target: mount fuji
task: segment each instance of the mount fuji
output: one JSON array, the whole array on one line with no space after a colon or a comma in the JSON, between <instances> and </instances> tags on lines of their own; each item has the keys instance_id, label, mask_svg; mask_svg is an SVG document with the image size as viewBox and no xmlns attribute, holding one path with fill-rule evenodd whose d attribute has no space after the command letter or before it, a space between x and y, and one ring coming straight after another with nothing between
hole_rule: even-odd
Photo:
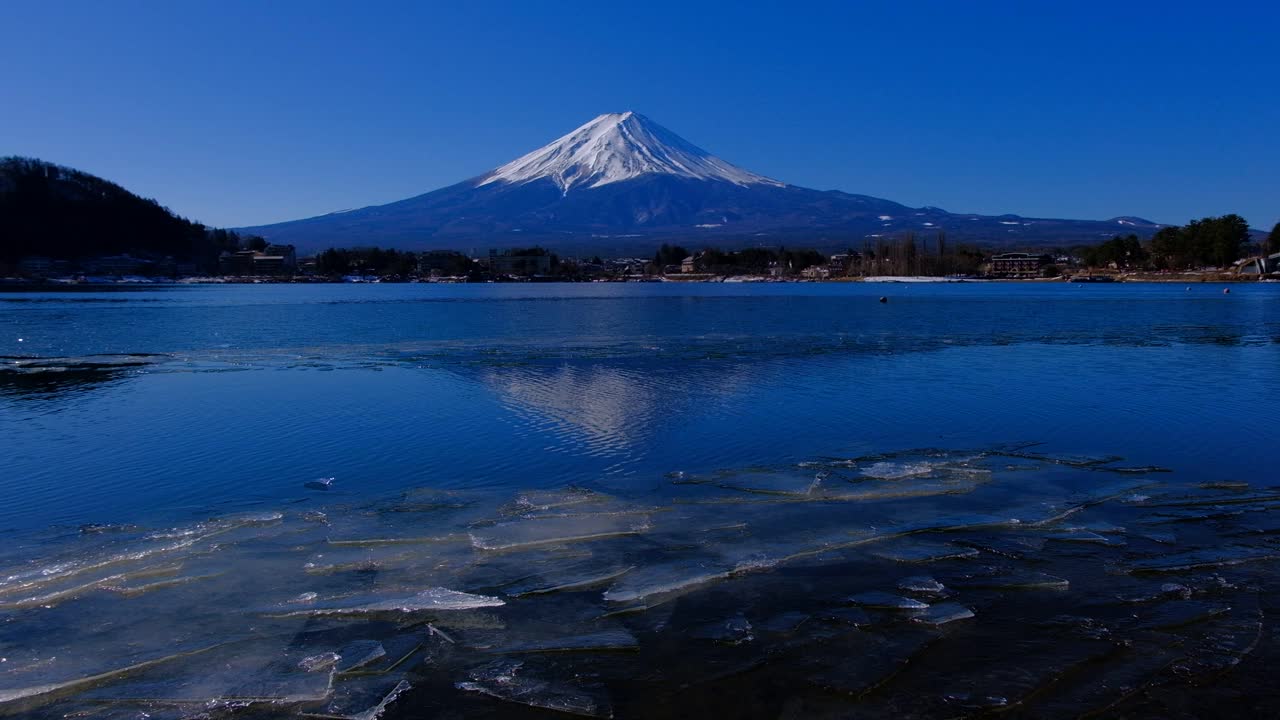
<instances>
[{"instance_id":1,"label":"mount fuji","mask_svg":"<svg viewBox=\"0 0 1280 720\"><path fill-rule=\"evenodd\" d=\"M308 251L332 247L378 246L414 250L441 249L473 250L543 244L563 253L648 254L657 242L675 242L690 246L800 245L818 248L862 247L864 243L914 232L930 236L944 230L950 240L1002 247L1094 243L1118 233L1148 236L1162 226L1136 217L1089 221L955 214L934 207L914 208L876 197L796 187L743 169L713 155L638 113L603 114L551 143L476 178L401 201L288 222L240 229Z\"/></svg>"}]
</instances>

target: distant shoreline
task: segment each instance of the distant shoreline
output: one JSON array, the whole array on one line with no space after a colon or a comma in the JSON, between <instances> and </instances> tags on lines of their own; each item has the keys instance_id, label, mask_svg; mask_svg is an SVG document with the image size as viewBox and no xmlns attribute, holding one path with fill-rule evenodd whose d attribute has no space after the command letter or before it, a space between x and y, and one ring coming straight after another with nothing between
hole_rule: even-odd
<instances>
[{"instance_id":1,"label":"distant shoreline","mask_svg":"<svg viewBox=\"0 0 1280 720\"><path fill-rule=\"evenodd\" d=\"M103 289L130 290L229 285L450 285L592 284L600 283L619 284L655 283L756 285L761 284L838 284L857 283L880 284L962 284L966 283L1051 284L1067 284L1070 277L1048 278L943 278L927 276L884 276L818 279L761 279L738 276L658 279L641 281L631 280L577 281L569 280L529 280L470 282L390 281L373 280L360 282L310 278L251 278L229 277L171 280L138 281L134 280L79 282L48 280L0 279L0 292L78 292ZM1107 276L1115 279L1090 284L1141 283L1145 284L1280 283L1280 278L1275 278L1230 274L1177 275L1135 274L1122 276Z\"/></svg>"}]
</instances>

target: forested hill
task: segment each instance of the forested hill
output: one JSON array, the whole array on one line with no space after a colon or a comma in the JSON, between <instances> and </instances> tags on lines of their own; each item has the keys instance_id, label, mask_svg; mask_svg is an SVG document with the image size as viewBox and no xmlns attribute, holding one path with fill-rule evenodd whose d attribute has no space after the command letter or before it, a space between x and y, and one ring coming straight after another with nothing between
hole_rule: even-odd
<instances>
[{"instance_id":1,"label":"forested hill","mask_svg":"<svg viewBox=\"0 0 1280 720\"><path fill-rule=\"evenodd\" d=\"M141 198L116 184L81 171L30 158L0 157L0 263L11 264L28 255L64 259L127 253L139 256L171 257L205 266L215 262L221 249L234 250L236 242L225 231L210 231L200 224L181 218L151 199Z\"/></svg>"}]
</instances>

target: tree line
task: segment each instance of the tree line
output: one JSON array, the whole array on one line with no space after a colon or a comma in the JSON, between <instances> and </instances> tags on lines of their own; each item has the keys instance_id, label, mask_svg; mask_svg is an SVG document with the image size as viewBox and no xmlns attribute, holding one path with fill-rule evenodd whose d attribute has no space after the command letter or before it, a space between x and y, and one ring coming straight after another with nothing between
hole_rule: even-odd
<instances>
[{"instance_id":1,"label":"tree line","mask_svg":"<svg viewBox=\"0 0 1280 720\"><path fill-rule=\"evenodd\" d=\"M985 256L975 245L948 245L944 231L930 238L908 233L895 238L869 238L860 249L850 248L830 258L814 249L753 248L731 251L709 248L693 253L678 245L663 244L655 254L653 264L657 271L680 265L685 258L693 256L696 272L730 275L735 274L766 274L773 268L779 268L783 274L795 274L813 266L825 266L835 276L903 275L939 276L978 273Z\"/></svg>"},{"instance_id":2,"label":"tree line","mask_svg":"<svg viewBox=\"0 0 1280 720\"><path fill-rule=\"evenodd\" d=\"M1114 266L1123 269L1183 270L1205 267L1227 267L1253 250L1248 223L1236 213L1216 217L1207 217L1192 221L1183 226L1162 227L1145 245L1136 235L1116 236L1100 244L1076 249L1084 264L1094 267ZM1268 237L1257 250L1266 253L1280 252L1280 223L1277 223Z\"/></svg>"},{"instance_id":3,"label":"tree line","mask_svg":"<svg viewBox=\"0 0 1280 720\"><path fill-rule=\"evenodd\" d=\"M359 275L400 276L406 277L417 274L419 259L418 253L373 247L352 249L340 248L331 248L316 256L316 272L321 275L332 276Z\"/></svg>"},{"instance_id":4,"label":"tree line","mask_svg":"<svg viewBox=\"0 0 1280 720\"><path fill-rule=\"evenodd\" d=\"M331 248L316 255L316 273L328 277L355 275L408 278L434 274L444 276L479 279L487 273L468 255L453 251L430 251L422 253L377 247L362 248ZM533 258L547 257L552 274L571 276L577 273L577 264L564 262L554 253L542 247L508 249L501 254L518 260L509 264L516 274L531 274L537 265ZM529 260L525 264L519 260Z\"/></svg>"}]
</instances>

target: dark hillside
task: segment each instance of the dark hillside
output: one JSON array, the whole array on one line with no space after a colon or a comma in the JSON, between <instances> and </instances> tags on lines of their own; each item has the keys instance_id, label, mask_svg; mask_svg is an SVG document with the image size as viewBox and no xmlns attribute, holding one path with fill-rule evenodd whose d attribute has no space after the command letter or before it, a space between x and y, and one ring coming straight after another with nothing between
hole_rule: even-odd
<instances>
[{"instance_id":1,"label":"dark hillside","mask_svg":"<svg viewBox=\"0 0 1280 720\"><path fill-rule=\"evenodd\" d=\"M84 172L31 158L11 157L0 159L0 263L11 264L29 255L65 260L127 253L137 256L170 257L208 267L222 249L235 249L236 242L225 232L207 230L203 225L181 218L153 200L142 198L111 182Z\"/></svg>"}]
</instances>

